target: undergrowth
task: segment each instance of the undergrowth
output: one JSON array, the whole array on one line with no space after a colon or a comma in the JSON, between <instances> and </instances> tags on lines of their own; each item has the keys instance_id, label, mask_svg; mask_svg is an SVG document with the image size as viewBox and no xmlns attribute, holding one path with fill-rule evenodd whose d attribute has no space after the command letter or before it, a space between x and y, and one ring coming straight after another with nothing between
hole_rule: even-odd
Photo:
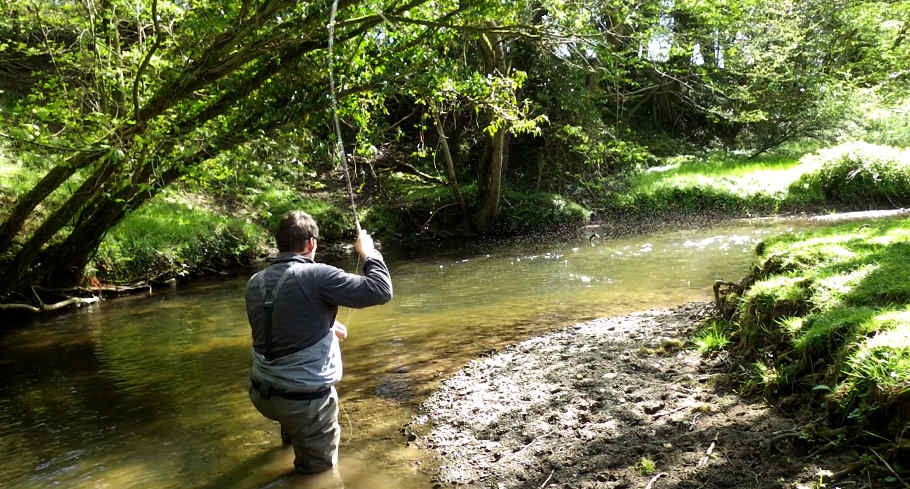
<instances>
[{"instance_id":1,"label":"undergrowth","mask_svg":"<svg viewBox=\"0 0 910 489\"><path fill-rule=\"evenodd\" d=\"M608 214L647 214L657 212L697 213L702 212L719 212L729 215L750 216L810 210L823 211L829 209L864 209L910 205L910 150L858 142L851 142L815 151L815 147L797 146L754 160L744 155L716 152L701 158L690 156L669 158L663 166L646 169L632 175L624 186L601 194L593 205Z\"/></svg>"},{"instance_id":2,"label":"undergrowth","mask_svg":"<svg viewBox=\"0 0 910 489\"><path fill-rule=\"evenodd\" d=\"M179 193L170 193L155 198L125 219L107 233L87 271L101 281L111 283L127 283L218 272L248 263L261 253L266 239L262 229L242 219L226 215L192 202Z\"/></svg>"}]
</instances>

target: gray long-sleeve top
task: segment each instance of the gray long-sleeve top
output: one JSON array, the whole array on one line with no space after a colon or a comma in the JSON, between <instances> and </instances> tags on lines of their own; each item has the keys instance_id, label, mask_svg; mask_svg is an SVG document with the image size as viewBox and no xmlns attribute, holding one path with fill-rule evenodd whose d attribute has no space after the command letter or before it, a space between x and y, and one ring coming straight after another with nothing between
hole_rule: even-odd
<instances>
[{"instance_id":1,"label":"gray long-sleeve top","mask_svg":"<svg viewBox=\"0 0 910 489\"><path fill-rule=\"evenodd\" d=\"M270 359L296 352L316 344L332 330L339 305L354 308L359 308L386 303L392 298L393 292L389 269L380 258L367 258L363 267L363 275L351 274L330 265L318 263L294 253L285 252L279 254L270 266L252 276L246 289L246 306L253 337L253 349L258 353L265 355L265 311L263 306L266 288L272 291L274 306L272 321L272 339L273 353ZM288 273L278 291L274 290L284 272Z\"/></svg>"}]
</instances>

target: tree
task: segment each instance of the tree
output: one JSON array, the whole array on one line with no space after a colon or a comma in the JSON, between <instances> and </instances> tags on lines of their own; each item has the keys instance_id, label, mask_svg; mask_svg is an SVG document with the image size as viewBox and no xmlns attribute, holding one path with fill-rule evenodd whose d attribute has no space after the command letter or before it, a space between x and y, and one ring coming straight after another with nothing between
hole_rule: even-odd
<instances>
[{"instance_id":1,"label":"tree","mask_svg":"<svg viewBox=\"0 0 910 489\"><path fill-rule=\"evenodd\" d=\"M56 284L74 284L108 228L200 163L251 140L324 113L327 104L325 59L327 11L324 4L303 4L287 0L202 3L188 9L176 4L143 3L133 19L119 16L132 10L118 1L57 4L38 0L23 4L5 4L3 28L9 37L20 36L14 57L29 55L51 60L48 71L40 74L27 103L20 103L3 115L17 144L50 156L55 162L35 187L18 199L0 228L0 248L9 259L4 263L1 295L27 282L51 281ZM340 46L363 38L388 17L397 17L422 5L425 0L384 3L353 0L342 3L335 39ZM348 72L350 81L340 91L341 96L366 90L381 80L359 79ZM415 37L403 37L385 46L384 57L413 47ZM46 214L34 214L38 206L47 206ZM413 29L413 36L434 28Z\"/></svg>"}]
</instances>

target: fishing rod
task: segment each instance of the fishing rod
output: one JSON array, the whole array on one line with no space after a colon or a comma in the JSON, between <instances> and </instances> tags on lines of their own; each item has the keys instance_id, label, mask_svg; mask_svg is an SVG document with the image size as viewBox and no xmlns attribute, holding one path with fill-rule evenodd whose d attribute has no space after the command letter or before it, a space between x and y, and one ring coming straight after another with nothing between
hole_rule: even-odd
<instances>
[{"instance_id":1,"label":"fishing rod","mask_svg":"<svg viewBox=\"0 0 910 489\"><path fill-rule=\"evenodd\" d=\"M333 0L330 15L330 20L328 26L328 66L329 74L330 96L333 120L336 139L336 154L340 156L347 189L355 224L357 236L361 234L361 227L358 216L351 181L338 115L338 109L334 76L334 61L333 57L334 35L335 20L337 11L338 0Z\"/></svg>"},{"instance_id":2,"label":"fishing rod","mask_svg":"<svg viewBox=\"0 0 910 489\"><path fill-rule=\"evenodd\" d=\"M334 60L333 56L334 38L334 31L338 0L333 0L328 27L328 63L330 98L336 141L336 155L340 155L347 190L354 219L357 238L359 240L362 231L358 216L344 145L338 114L338 108L334 76ZM345 324L349 322L353 309L348 308L344 320ZM360 255L357 255L354 271L360 267ZM353 432L353 426L348 416L349 431ZM343 411L346 417L347 412Z\"/></svg>"}]
</instances>

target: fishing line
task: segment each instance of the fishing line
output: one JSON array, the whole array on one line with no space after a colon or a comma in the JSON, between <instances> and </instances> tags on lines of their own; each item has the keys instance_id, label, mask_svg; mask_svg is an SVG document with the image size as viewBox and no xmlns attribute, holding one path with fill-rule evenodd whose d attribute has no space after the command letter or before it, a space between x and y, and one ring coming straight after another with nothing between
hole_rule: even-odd
<instances>
[{"instance_id":1,"label":"fishing line","mask_svg":"<svg viewBox=\"0 0 910 489\"><path fill-rule=\"evenodd\" d=\"M338 108L334 76L334 59L333 55L334 39L334 31L338 0L333 0L330 15L329 23L327 27L328 31L328 64L330 97L334 129L336 138L336 147L335 151L336 157L340 157L345 178L346 186L354 219L357 238L358 240L361 233L361 226L359 220L353 191L351 181L346 154L338 116ZM346 327L353 311L352 309L348 309L344 323ZM356 260L354 271L356 272L360 265L360 257L358 253Z\"/></svg>"},{"instance_id":2,"label":"fishing line","mask_svg":"<svg viewBox=\"0 0 910 489\"><path fill-rule=\"evenodd\" d=\"M338 3L338 0L333 0L328 27L328 66L329 74L330 96L334 127L336 137L337 141L336 146L336 155L340 155L342 165L351 206L354 218L357 235L359 236L361 229L356 207L348 166L338 115L338 108L334 76L334 61L333 57L334 35L334 29Z\"/></svg>"}]
</instances>

